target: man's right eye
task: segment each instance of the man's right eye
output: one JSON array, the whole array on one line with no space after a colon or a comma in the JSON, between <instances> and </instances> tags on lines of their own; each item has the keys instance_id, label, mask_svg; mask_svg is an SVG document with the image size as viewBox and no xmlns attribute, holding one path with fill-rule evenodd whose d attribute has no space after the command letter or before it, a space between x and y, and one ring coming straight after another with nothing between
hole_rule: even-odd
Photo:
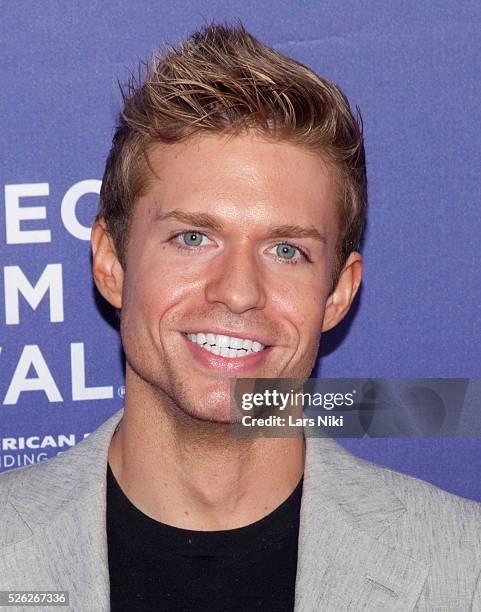
<instances>
[{"instance_id":1,"label":"man's right eye","mask_svg":"<svg viewBox=\"0 0 481 612\"><path fill-rule=\"evenodd\" d=\"M185 244L189 246L200 246L202 243L202 239L205 235L199 232L185 232L182 234L182 238Z\"/></svg>"},{"instance_id":2,"label":"man's right eye","mask_svg":"<svg viewBox=\"0 0 481 612\"><path fill-rule=\"evenodd\" d=\"M189 248L195 247L206 246L210 241L208 237L203 233L198 231L189 230L189 231L180 232L173 237L178 244L180 248L191 247Z\"/></svg>"}]
</instances>

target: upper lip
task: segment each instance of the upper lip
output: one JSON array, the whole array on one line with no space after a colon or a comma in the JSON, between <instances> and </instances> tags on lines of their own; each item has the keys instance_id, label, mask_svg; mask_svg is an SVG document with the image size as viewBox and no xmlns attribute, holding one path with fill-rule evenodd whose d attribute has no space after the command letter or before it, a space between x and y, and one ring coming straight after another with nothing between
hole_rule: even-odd
<instances>
[{"instance_id":1,"label":"upper lip","mask_svg":"<svg viewBox=\"0 0 481 612\"><path fill-rule=\"evenodd\" d=\"M239 330L231 330L223 329L216 327L203 327L193 327L184 332L186 334L196 334L201 333L205 334L210 333L217 335L221 335L256 341L266 346L271 346L273 343L268 341L260 335L254 334L250 332Z\"/></svg>"}]
</instances>

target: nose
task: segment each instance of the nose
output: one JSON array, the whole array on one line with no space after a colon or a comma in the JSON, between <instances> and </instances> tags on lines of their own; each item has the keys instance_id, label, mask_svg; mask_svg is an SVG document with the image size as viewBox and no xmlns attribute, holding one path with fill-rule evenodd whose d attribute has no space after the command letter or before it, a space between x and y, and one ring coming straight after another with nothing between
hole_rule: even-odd
<instances>
[{"instance_id":1,"label":"nose","mask_svg":"<svg viewBox=\"0 0 481 612\"><path fill-rule=\"evenodd\" d=\"M225 253L212 264L205 292L207 301L213 304L217 303L226 306L232 313L240 314L252 309L263 309L266 302L266 295L260 267L255 254L242 248L237 248Z\"/></svg>"}]
</instances>

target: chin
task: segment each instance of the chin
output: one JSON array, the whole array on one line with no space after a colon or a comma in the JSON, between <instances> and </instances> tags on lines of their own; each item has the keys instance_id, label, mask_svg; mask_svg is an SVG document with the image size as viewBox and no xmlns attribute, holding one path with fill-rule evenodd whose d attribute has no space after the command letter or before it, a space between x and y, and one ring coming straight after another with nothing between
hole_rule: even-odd
<instances>
[{"instance_id":1,"label":"chin","mask_svg":"<svg viewBox=\"0 0 481 612\"><path fill-rule=\"evenodd\" d=\"M227 425L233 423L237 420L235 415L231 414L230 405L223 404L218 406L210 406L208 407L204 406L188 405L190 406L180 405L179 407L185 415L189 416L193 420L206 423L210 423L223 424Z\"/></svg>"},{"instance_id":2,"label":"chin","mask_svg":"<svg viewBox=\"0 0 481 612\"><path fill-rule=\"evenodd\" d=\"M193 419L198 421L222 424L228 424L236 421L235 414L231 411L230 390L230 386L226 389L218 390L207 392L205 391L198 394L189 393L190 397L183 396L178 398L177 403L178 409Z\"/></svg>"}]
</instances>

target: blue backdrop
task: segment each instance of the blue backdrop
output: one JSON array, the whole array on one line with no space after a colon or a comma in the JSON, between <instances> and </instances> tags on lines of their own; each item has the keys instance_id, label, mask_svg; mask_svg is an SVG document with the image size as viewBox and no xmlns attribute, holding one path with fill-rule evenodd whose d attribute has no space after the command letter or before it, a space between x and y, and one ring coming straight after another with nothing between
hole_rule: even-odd
<instances>
[{"instance_id":1,"label":"blue backdrop","mask_svg":"<svg viewBox=\"0 0 481 612\"><path fill-rule=\"evenodd\" d=\"M242 20L249 31L277 49L305 63L343 88L353 105L359 104L364 116L370 191L369 222L364 246L365 274L361 297L345 324L324 337L317 373L328 377L481 377L480 314L481 280L480 213L481 6L478 0L388 3L380 1L267 2L114 0L59 3L47 0L40 2L3 3L1 19L2 94L0 101L2 164L0 307L0 471L65 451L122 406L123 377L118 336L94 292L90 272L89 228L95 215L102 172L120 102L116 79L125 80L129 70L164 41L175 42L210 20ZM454 492L481 500L479 476L480 440L406 440L343 440L355 453L428 480Z\"/></svg>"}]
</instances>

